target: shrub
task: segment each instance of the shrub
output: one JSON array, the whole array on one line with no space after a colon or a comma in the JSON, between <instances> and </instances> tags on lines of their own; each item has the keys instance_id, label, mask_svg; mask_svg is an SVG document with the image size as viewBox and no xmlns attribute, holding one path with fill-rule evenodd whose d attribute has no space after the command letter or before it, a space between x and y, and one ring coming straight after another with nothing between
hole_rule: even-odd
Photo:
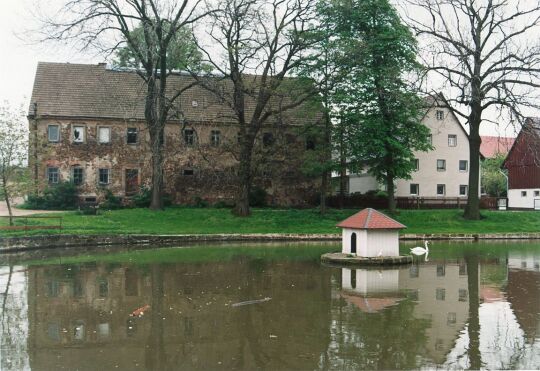
<instances>
[{"instance_id":1,"label":"shrub","mask_svg":"<svg viewBox=\"0 0 540 371\"><path fill-rule=\"evenodd\" d=\"M249 198L249 202L250 206L257 207L263 207L267 206L267 191L260 187L255 187L250 191Z\"/></svg>"},{"instance_id":2,"label":"shrub","mask_svg":"<svg viewBox=\"0 0 540 371\"><path fill-rule=\"evenodd\" d=\"M209 203L205 200L200 197L201 196L197 196L193 198L194 202L194 206L198 208L205 208L209 206Z\"/></svg>"},{"instance_id":3,"label":"shrub","mask_svg":"<svg viewBox=\"0 0 540 371\"><path fill-rule=\"evenodd\" d=\"M54 186L48 187L45 190L42 196L37 195L29 195L24 207L29 209L60 210L72 210L77 208L79 199L78 196L78 189L72 182L61 182Z\"/></svg>"},{"instance_id":4,"label":"shrub","mask_svg":"<svg viewBox=\"0 0 540 371\"><path fill-rule=\"evenodd\" d=\"M151 202L151 191L149 188L142 186L144 187L140 187L139 192L132 197L132 201L134 205L134 206L139 207L149 207L149 206Z\"/></svg>"},{"instance_id":5,"label":"shrub","mask_svg":"<svg viewBox=\"0 0 540 371\"><path fill-rule=\"evenodd\" d=\"M107 189L106 191L105 189L105 201L100 204L100 208L106 210L114 210L119 209L123 207L122 200L122 198L114 195L111 190Z\"/></svg>"}]
</instances>

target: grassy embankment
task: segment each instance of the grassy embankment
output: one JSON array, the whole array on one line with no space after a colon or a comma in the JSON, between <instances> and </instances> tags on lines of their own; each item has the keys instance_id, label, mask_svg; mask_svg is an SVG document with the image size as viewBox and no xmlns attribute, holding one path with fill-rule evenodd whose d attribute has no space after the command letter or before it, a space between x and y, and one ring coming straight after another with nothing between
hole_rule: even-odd
<instances>
[{"instance_id":1,"label":"grassy embankment","mask_svg":"<svg viewBox=\"0 0 540 371\"><path fill-rule=\"evenodd\" d=\"M80 215L74 211L57 214L63 217L63 230L0 231L0 235L9 236L19 235L68 234L204 234L229 233L340 233L335 224L353 214L356 210L331 210L323 217L314 209L303 210L289 209L254 209L251 218L235 218L228 209L204 209L174 207L161 211L155 212L145 209L129 209L103 212L98 216ZM408 227L402 233L500 233L523 232L540 232L540 213L532 212L515 212L483 211L484 219L477 221L468 221L461 218L462 210L402 210L397 219ZM46 220L30 219L29 223L36 224L51 223ZM7 224L7 219L0 219L0 223Z\"/></svg>"}]
</instances>

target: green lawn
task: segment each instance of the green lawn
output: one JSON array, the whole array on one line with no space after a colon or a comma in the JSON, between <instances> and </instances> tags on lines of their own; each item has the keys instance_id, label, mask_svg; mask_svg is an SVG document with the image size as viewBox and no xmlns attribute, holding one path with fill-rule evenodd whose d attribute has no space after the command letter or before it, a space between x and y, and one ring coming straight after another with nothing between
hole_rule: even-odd
<instances>
[{"instance_id":1,"label":"green lawn","mask_svg":"<svg viewBox=\"0 0 540 371\"><path fill-rule=\"evenodd\" d=\"M145 209L129 209L103 212L96 216L80 215L74 211L57 214L63 216L64 230L0 231L0 235L37 235L57 233L70 234L199 234L234 233L339 233L339 229L335 227L336 223L353 214L357 210L331 210L324 216L319 215L317 210L275 209L254 209L251 218L234 217L228 209L205 209L173 207L156 212ZM540 232L540 213L532 212L517 212L483 211L484 219L479 221L466 221L461 216L463 211L455 210L402 210L397 219L408 227L403 233L493 233L516 232ZM51 221L34 219L31 224L45 224Z\"/></svg>"}]
</instances>

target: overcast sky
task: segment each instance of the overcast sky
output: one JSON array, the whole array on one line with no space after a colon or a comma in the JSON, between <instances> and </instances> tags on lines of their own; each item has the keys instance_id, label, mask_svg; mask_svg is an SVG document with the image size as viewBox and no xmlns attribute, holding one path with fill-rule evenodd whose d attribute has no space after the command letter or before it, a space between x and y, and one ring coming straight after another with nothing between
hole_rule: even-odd
<instances>
[{"instance_id":1,"label":"overcast sky","mask_svg":"<svg viewBox=\"0 0 540 371\"><path fill-rule=\"evenodd\" d=\"M39 23L36 19L36 3L46 4L48 11L66 0L5 0L0 0L2 7L0 14L0 48L2 56L0 60L0 101L6 100L13 105L23 104L27 107L30 99L35 72L38 61L55 62L88 63L97 63L103 61L103 57L81 52L70 46L50 43L42 44L32 42L32 38L27 31L39 29ZM494 125L484 123L481 131L482 135L516 136L516 129L508 128L501 122L498 128Z\"/></svg>"}]
</instances>

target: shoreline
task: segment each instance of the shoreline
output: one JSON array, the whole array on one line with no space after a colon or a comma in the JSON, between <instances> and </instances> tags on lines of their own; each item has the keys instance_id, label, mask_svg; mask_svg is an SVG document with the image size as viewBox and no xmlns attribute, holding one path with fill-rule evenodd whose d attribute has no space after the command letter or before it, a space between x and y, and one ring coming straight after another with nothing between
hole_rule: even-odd
<instances>
[{"instance_id":1,"label":"shoreline","mask_svg":"<svg viewBox=\"0 0 540 371\"><path fill-rule=\"evenodd\" d=\"M218 242L250 242L301 241L318 241L341 242L341 234L192 234L170 235L70 235L57 234L53 235L21 237L0 237L0 253L18 252L23 251L58 248L90 246L124 246L147 245L153 244L158 245L169 245L177 243ZM473 241L486 240L540 240L540 233L497 233L475 234L462 234L443 233L439 234L406 234L400 235L400 241L439 240Z\"/></svg>"}]
</instances>

